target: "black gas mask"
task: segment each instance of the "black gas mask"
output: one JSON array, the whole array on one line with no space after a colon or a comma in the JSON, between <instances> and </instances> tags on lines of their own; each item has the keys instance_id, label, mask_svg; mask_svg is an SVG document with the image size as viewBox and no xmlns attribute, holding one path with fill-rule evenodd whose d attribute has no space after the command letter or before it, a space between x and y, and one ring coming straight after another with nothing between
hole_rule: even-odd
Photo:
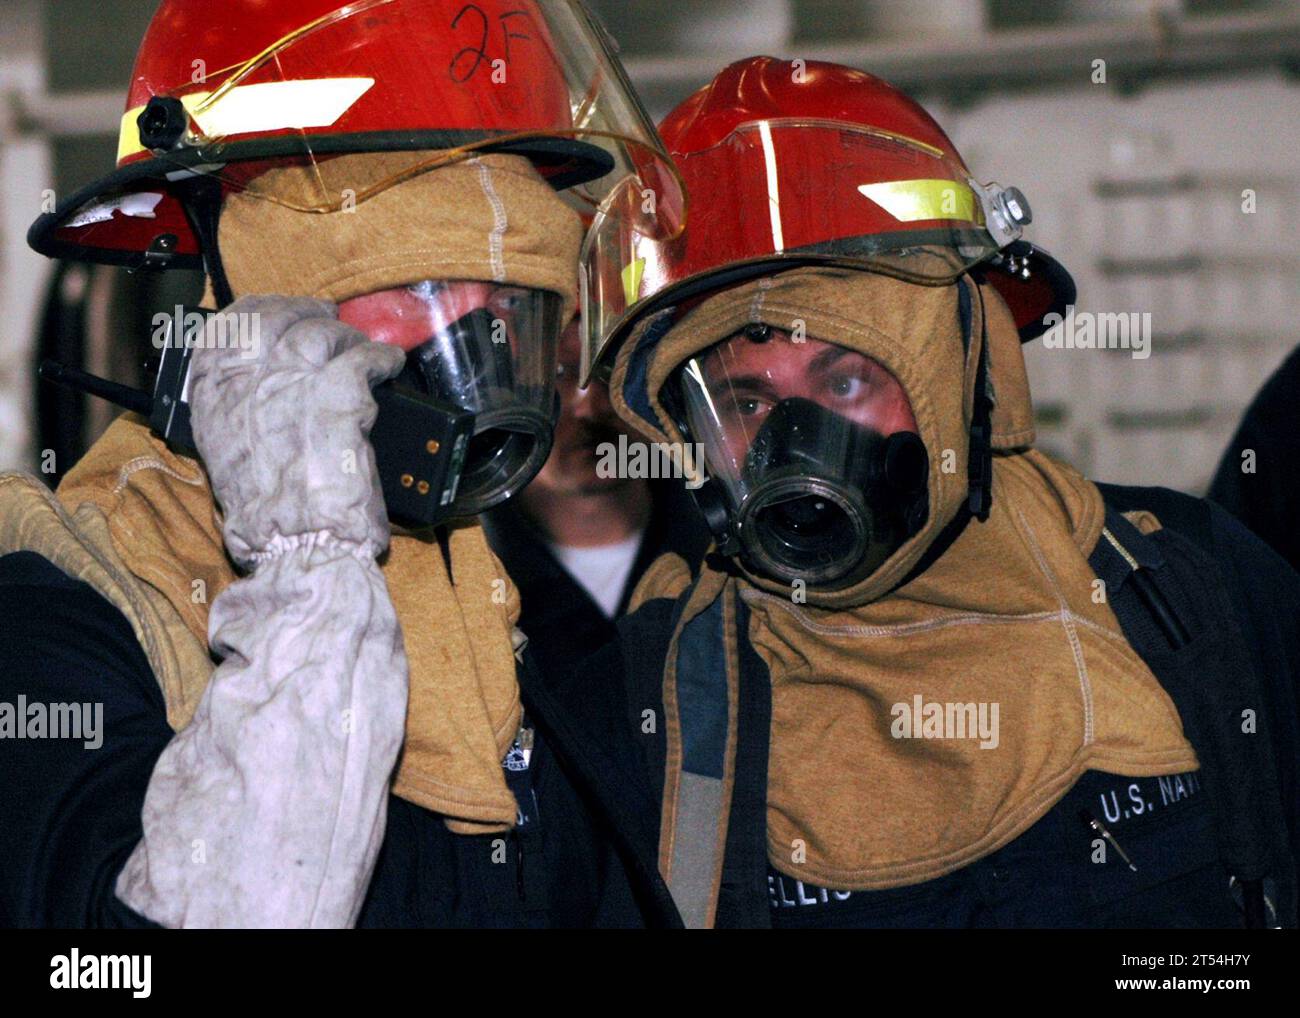
<instances>
[{"instance_id":1,"label":"black gas mask","mask_svg":"<svg viewBox=\"0 0 1300 1018\"><path fill-rule=\"evenodd\" d=\"M550 453L558 410L554 379L559 325L559 299L551 294L528 290L527 307L516 307L508 323L495 311L481 307L436 330L426 342L408 352L406 367L395 382L474 414L473 432L467 447L450 516L471 516L497 506L522 489L540 470Z\"/></svg>"},{"instance_id":2,"label":"black gas mask","mask_svg":"<svg viewBox=\"0 0 1300 1018\"><path fill-rule=\"evenodd\" d=\"M781 401L768 415L745 459L743 486L748 491L733 514L743 556L755 571L781 580L801 579L818 587L844 587L860 581L877 568L925 521L928 457L922 440L913 432L897 432L887 437L834 413L808 399L792 398Z\"/></svg>"},{"instance_id":3,"label":"black gas mask","mask_svg":"<svg viewBox=\"0 0 1300 1018\"><path fill-rule=\"evenodd\" d=\"M691 359L660 395L690 441L699 443L710 477L695 494L724 555L738 556L750 572L783 582L799 581L822 590L846 589L866 578L924 525L928 512L929 457L920 436L897 428L897 418L882 409L907 403L900 385L881 365L854 351L824 343L767 347L773 331L757 325L712 353ZM893 433L885 435L872 424L894 422ZM758 344L770 351L761 358L752 356Z\"/></svg>"}]
</instances>

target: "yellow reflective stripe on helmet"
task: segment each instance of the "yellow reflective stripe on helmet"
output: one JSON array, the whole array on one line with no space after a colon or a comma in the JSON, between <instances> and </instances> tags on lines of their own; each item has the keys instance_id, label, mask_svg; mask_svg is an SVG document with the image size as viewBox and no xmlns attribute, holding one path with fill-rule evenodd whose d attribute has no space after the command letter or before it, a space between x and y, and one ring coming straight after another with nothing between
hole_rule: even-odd
<instances>
[{"instance_id":1,"label":"yellow reflective stripe on helmet","mask_svg":"<svg viewBox=\"0 0 1300 1018\"><path fill-rule=\"evenodd\" d=\"M621 275L625 301L625 307L632 307L639 299L646 262L646 258L637 258L627 264L622 271Z\"/></svg>"},{"instance_id":2,"label":"yellow reflective stripe on helmet","mask_svg":"<svg viewBox=\"0 0 1300 1018\"><path fill-rule=\"evenodd\" d=\"M349 77L267 82L237 86L220 95L209 105L204 105L213 92L198 92L180 96L181 101L205 137L214 138L289 129L303 129L331 126L375 84L375 78ZM141 106L128 111L121 118L117 162L146 150L140 140L137 119L145 107Z\"/></svg>"},{"instance_id":3,"label":"yellow reflective stripe on helmet","mask_svg":"<svg viewBox=\"0 0 1300 1018\"><path fill-rule=\"evenodd\" d=\"M958 220L977 223L975 195L968 185L958 181L938 179L917 179L860 185L857 190L901 222L925 220Z\"/></svg>"}]
</instances>

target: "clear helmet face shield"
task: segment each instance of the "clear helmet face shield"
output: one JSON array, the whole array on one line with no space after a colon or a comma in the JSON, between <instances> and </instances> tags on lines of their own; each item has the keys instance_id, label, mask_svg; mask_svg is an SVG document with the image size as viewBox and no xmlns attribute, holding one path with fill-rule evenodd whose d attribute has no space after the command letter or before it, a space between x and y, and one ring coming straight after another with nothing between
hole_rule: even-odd
<instances>
[{"instance_id":1,"label":"clear helmet face shield","mask_svg":"<svg viewBox=\"0 0 1300 1018\"><path fill-rule=\"evenodd\" d=\"M678 372L676 386L691 440L701 443L710 479L726 509L727 536L750 570L785 583L798 580L822 589L844 589L867 577L924 524L927 513L928 458L906 394L894 376L875 360L848 348L810 338L795 340L790 333L754 324L689 359Z\"/></svg>"},{"instance_id":2,"label":"clear helmet face shield","mask_svg":"<svg viewBox=\"0 0 1300 1018\"><path fill-rule=\"evenodd\" d=\"M407 352L407 364L395 382L475 414L475 430L466 450L452 516L468 517L503 503L524 487L544 465L552 445L557 408L555 382L562 302L558 294L531 288L470 281L429 281L355 298L340 305L339 318L377 341L398 345Z\"/></svg>"}]
</instances>

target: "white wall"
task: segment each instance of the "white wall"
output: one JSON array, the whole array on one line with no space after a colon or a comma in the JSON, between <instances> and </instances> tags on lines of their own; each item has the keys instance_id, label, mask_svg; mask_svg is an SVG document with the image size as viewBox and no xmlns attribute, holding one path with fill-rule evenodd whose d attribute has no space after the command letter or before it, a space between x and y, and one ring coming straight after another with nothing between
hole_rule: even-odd
<instances>
[{"instance_id":1,"label":"white wall","mask_svg":"<svg viewBox=\"0 0 1300 1018\"><path fill-rule=\"evenodd\" d=\"M41 210L42 193L52 179L48 140L25 130L17 113L23 97L42 94L45 84L41 5L34 0L8 0L0 6L0 101L0 160L0 310L0 469L34 469L32 357L40 306L50 266L26 247L25 232Z\"/></svg>"},{"instance_id":2,"label":"white wall","mask_svg":"<svg viewBox=\"0 0 1300 1018\"><path fill-rule=\"evenodd\" d=\"M1026 236L1051 250L1071 269L1079 285L1079 310L1151 313L1154 336L1150 359L1138 360L1125 351L1046 349L1038 341L1025 348L1039 409L1065 415L1062 426L1042 428L1042 440L1100 479L1202 490L1250 398L1300 338L1294 324L1300 320L1300 189L1300 88L1274 75L1153 88L1129 100L1102 84L1056 94L995 99L973 109L959 112L932 106L977 176L1022 187L1037 216ZM1181 259L1187 264L1161 275L1103 273L1104 260ZM1103 183L1166 184L1164 193L1118 198L1097 194ZM1257 212L1243 213L1242 191L1256 192Z\"/></svg>"}]
</instances>

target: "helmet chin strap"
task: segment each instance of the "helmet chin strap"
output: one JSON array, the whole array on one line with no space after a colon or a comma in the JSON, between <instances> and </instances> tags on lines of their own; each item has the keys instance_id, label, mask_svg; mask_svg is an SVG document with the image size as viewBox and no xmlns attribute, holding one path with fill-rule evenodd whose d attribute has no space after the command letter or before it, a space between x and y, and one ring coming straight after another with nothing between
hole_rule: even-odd
<instances>
[{"instance_id":1,"label":"helmet chin strap","mask_svg":"<svg viewBox=\"0 0 1300 1018\"><path fill-rule=\"evenodd\" d=\"M981 346L974 384L972 419L969 431L968 466L968 490L967 507L972 516L982 522L987 520L991 509L992 493L992 464L991 413L996 401L989 373L989 343L982 299L978 299L978 308ZM964 331L967 348L974 333L971 299L966 289L976 290L966 275L962 279L963 324L971 323Z\"/></svg>"},{"instance_id":2,"label":"helmet chin strap","mask_svg":"<svg viewBox=\"0 0 1300 1018\"><path fill-rule=\"evenodd\" d=\"M232 303L234 298L221 258L218 241L218 229L223 199L223 187L219 179L208 175L199 174L179 182L175 186L192 229L198 239L205 270L212 283L213 292L219 310Z\"/></svg>"}]
</instances>

